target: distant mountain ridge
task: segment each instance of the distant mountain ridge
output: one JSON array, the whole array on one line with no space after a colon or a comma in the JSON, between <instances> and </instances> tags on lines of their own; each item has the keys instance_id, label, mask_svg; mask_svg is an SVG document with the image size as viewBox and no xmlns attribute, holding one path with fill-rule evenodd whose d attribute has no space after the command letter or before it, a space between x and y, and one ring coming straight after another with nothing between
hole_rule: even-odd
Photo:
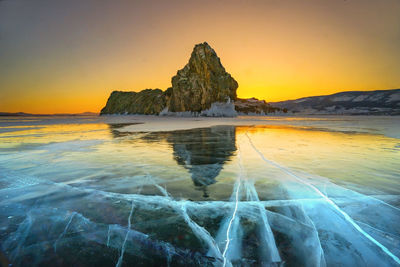
<instances>
[{"instance_id":1,"label":"distant mountain ridge","mask_svg":"<svg viewBox=\"0 0 400 267\"><path fill-rule=\"evenodd\" d=\"M17 112L13 113L9 112L0 112L0 116L27 116L25 117L34 116L97 116L100 114L98 113L91 112L73 113L68 113L50 114L36 114L21 112Z\"/></svg>"},{"instance_id":2,"label":"distant mountain ridge","mask_svg":"<svg viewBox=\"0 0 400 267\"><path fill-rule=\"evenodd\" d=\"M269 102L271 106L288 109L290 112L304 114L325 115L329 114L338 115L400 115L400 89L393 89L389 90L361 91L347 91L328 95L307 97L291 100L276 102Z\"/></svg>"}]
</instances>

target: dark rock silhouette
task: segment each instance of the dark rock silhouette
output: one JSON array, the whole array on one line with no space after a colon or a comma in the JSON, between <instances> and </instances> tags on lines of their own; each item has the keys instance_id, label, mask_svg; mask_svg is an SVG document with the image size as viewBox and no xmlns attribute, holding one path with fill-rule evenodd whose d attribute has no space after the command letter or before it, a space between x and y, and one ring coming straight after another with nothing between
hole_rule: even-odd
<instances>
[{"instance_id":1,"label":"dark rock silhouette","mask_svg":"<svg viewBox=\"0 0 400 267\"><path fill-rule=\"evenodd\" d=\"M212 48L205 42L195 46L188 63L172 78L172 84L171 97L168 103L168 110L174 112L181 112L188 111L199 112L210 108L212 103L219 102L225 102L236 99L236 91L238 87L238 83L232 78L230 74L226 72L220 61L220 59Z\"/></svg>"}]
</instances>

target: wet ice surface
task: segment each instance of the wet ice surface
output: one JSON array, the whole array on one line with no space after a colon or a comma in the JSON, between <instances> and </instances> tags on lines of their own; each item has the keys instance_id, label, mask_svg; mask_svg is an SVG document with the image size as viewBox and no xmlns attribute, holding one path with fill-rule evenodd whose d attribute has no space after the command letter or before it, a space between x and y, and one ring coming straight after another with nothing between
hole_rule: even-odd
<instances>
[{"instance_id":1,"label":"wet ice surface","mask_svg":"<svg viewBox=\"0 0 400 267\"><path fill-rule=\"evenodd\" d=\"M118 117L105 119L94 117L64 117L60 118L0 118L0 225L1 263L17 266L257 266L398 266L400 262L400 141L397 137L398 117L378 117L258 118L265 121L265 125L250 126L221 126L169 132L143 132L131 133L117 131L129 124L143 122L143 118Z\"/></svg>"}]
</instances>

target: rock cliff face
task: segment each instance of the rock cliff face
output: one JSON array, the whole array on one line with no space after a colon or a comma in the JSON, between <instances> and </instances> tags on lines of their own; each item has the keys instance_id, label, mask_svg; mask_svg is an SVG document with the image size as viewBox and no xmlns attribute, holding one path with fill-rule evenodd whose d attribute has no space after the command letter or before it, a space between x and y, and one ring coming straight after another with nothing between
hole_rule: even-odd
<instances>
[{"instance_id":1,"label":"rock cliff face","mask_svg":"<svg viewBox=\"0 0 400 267\"><path fill-rule=\"evenodd\" d=\"M139 92L131 92L113 91L110 96L105 107L101 111L100 115L107 114L137 114L154 115L158 115L166 106L167 97L166 95L167 91L165 92L159 89L146 89Z\"/></svg>"},{"instance_id":2,"label":"rock cliff face","mask_svg":"<svg viewBox=\"0 0 400 267\"><path fill-rule=\"evenodd\" d=\"M188 63L184 68L178 71L176 76L172 77L172 86L171 97L168 102L168 109L172 112L183 112L187 111L198 112L209 109L214 102L225 102L236 99L236 92L238 84L225 69L222 65L219 58L213 49L205 42L195 46Z\"/></svg>"},{"instance_id":3,"label":"rock cliff face","mask_svg":"<svg viewBox=\"0 0 400 267\"><path fill-rule=\"evenodd\" d=\"M195 46L188 63L184 68L178 71L176 76L172 77L172 86L163 92L159 89L147 89L140 92L128 92L114 91L110 96L105 107L101 110L101 114L145 114L158 115L162 110L164 115L174 115L176 112L190 114L193 112L198 115L207 116L235 116L236 113L234 109L233 102L236 98L236 91L238 84L224 68L214 50L205 42Z\"/></svg>"}]
</instances>

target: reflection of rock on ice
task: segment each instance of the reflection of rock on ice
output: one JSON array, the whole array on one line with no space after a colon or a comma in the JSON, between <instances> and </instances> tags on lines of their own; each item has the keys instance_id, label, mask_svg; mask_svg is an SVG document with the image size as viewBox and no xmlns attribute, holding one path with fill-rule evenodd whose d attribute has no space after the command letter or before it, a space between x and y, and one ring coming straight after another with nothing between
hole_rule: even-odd
<instances>
[{"instance_id":1,"label":"reflection of rock on ice","mask_svg":"<svg viewBox=\"0 0 400 267\"><path fill-rule=\"evenodd\" d=\"M178 131L168 137L168 142L172 143L174 157L178 164L184 166L191 174L194 185L204 190L204 196L207 197L206 187L216 182L215 178L216 178L222 169L224 164L233 154L236 150L235 139L235 126L220 126L209 128L199 129L184 131Z\"/></svg>"},{"instance_id":2,"label":"reflection of rock on ice","mask_svg":"<svg viewBox=\"0 0 400 267\"><path fill-rule=\"evenodd\" d=\"M216 163L215 164L199 165L194 165L191 167L189 169L192 174L192 178L195 186L206 186L215 183L215 177L218 175L222 168L222 164Z\"/></svg>"}]
</instances>

